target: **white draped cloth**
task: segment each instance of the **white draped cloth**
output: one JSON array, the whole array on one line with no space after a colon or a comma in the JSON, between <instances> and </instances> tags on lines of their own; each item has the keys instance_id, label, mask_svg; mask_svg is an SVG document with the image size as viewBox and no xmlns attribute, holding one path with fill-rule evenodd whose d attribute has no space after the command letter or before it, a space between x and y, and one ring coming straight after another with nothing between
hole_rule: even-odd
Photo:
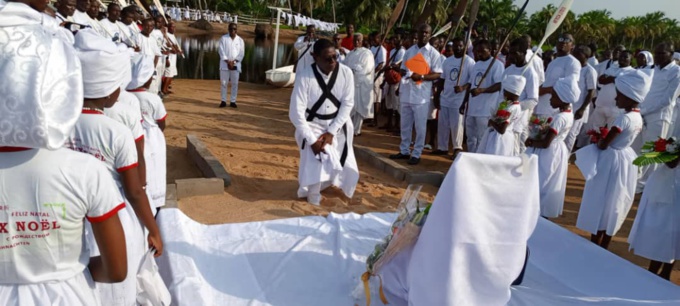
<instances>
[{"instance_id":1,"label":"white draped cloth","mask_svg":"<svg viewBox=\"0 0 680 306\"><path fill-rule=\"evenodd\" d=\"M374 106L373 108L374 98L372 93L373 89L374 67L374 57L370 50L363 47L359 47L349 52L343 64L350 68L354 75L354 113L358 113L364 118L373 118Z\"/></svg>"},{"instance_id":2,"label":"white draped cloth","mask_svg":"<svg viewBox=\"0 0 680 306\"><path fill-rule=\"evenodd\" d=\"M384 288L391 298L390 304L405 305L405 300L400 303L399 299L408 300L408 305L504 305L510 301L511 292L510 287L520 273L526 258L527 242L535 229L539 216L539 191L538 160L535 156L504 157L465 153L461 153L453 163L434 201L427 220L413 249L401 253L392 260L406 264L385 266L382 270Z\"/></svg>"},{"instance_id":3,"label":"white draped cloth","mask_svg":"<svg viewBox=\"0 0 680 306\"><path fill-rule=\"evenodd\" d=\"M308 113L322 96L323 92L314 75L315 66L310 66L302 69L297 73L293 92L291 98L289 117L296 129L295 136L300 153L300 166L298 176L300 187L298 191L298 197L307 197L309 190L309 186L319 184L336 186L342 189L345 195L352 198L359 178L359 172L353 150L353 128L350 115L354 102L354 83L352 71L342 64L338 64L338 71L327 75L320 71L319 73L327 85L333 73L337 73L336 81L330 92L340 101L340 106L336 107L330 100L325 99L322 106L317 110L317 115L328 115L338 113L334 119L325 120L314 117L311 121L307 121ZM346 146L347 156L341 171L337 171L333 165L333 156L322 156L330 152L314 155L310 146L325 132L335 135L331 147L325 146L328 151L333 150L341 155Z\"/></svg>"}]
</instances>

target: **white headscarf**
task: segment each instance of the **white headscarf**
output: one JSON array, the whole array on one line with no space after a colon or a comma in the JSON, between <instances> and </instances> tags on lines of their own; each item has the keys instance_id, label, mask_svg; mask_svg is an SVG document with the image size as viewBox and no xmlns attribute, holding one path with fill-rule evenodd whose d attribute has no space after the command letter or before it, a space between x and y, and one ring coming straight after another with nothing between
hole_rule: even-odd
<instances>
[{"instance_id":1,"label":"white headscarf","mask_svg":"<svg viewBox=\"0 0 680 306\"><path fill-rule=\"evenodd\" d=\"M580 95L580 90L576 81L572 78L560 78L555 84L553 88L562 102L571 104L575 103L578 99Z\"/></svg>"},{"instance_id":2,"label":"white headscarf","mask_svg":"<svg viewBox=\"0 0 680 306\"><path fill-rule=\"evenodd\" d=\"M82 110L83 90L81 67L73 47L53 37L51 32L42 26L43 19L48 17L20 2L0 2L0 32L13 34L7 39L0 39L0 50L4 50L0 59L0 75L6 76L0 84L0 140L0 146L13 146L34 148L55 149L61 148L69 135Z\"/></svg>"},{"instance_id":3,"label":"white headscarf","mask_svg":"<svg viewBox=\"0 0 680 306\"><path fill-rule=\"evenodd\" d=\"M639 103L643 102L651 87L651 77L647 74L638 70L631 70L618 75L615 80L616 89L627 97Z\"/></svg>"},{"instance_id":4,"label":"white headscarf","mask_svg":"<svg viewBox=\"0 0 680 306\"><path fill-rule=\"evenodd\" d=\"M673 56L673 60L680 60L680 52L674 52Z\"/></svg>"},{"instance_id":5,"label":"white headscarf","mask_svg":"<svg viewBox=\"0 0 680 306\"><path fill-rule=\"evenodd\" d=\"M652 67L650 66L654 65L654 62L652 54L648 51L641 51L640 54L643 54L645 57L647 61L647 66Z\"/></svg>"},{"instance_id":6,"label":"white headscarf","mask_svg":"<svg viewBox=\"0 0 680 306\"><path fill-rule=\"evenodd\" d=\"M75 37L75 46L78 51L78 56L82 64L84 91L84 98L100 98L108 96L114 92L123 85L123 82L129 81L130 69L130 57L125 45L117 45L108 39L102 37L92 30L87 29L79 31Z\"/></svg>"},{"instance_id":7,"label":"white headscarf","mask_svg":"<svg viewBox=\"0 0 680 306\"><path fill-rule=\"evenodd\" d=\"M507 91L515 95L520 96L525 87L526 83L526 78L520 75L508 75L502 82L502 86L503 90Z\"/></svg>"},{"instance_id":8,"label":"white headscarf","mask_svg":"<svg viewBox=\"0 0 680 306\"><path fill-rule=\"evenodd\" d=\"M136 89L143 86L153 75L155 71L154 60L154 56L138 54L131 59L132 63L132 80L127 86L126 90L131 90Z\"/></svg>"}]
</instances>

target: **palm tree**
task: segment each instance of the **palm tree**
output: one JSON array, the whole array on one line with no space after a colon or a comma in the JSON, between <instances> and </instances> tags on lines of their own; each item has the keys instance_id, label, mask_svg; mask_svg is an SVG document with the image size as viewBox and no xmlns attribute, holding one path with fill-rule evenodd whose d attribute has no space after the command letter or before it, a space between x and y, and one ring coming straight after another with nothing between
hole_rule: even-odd
<instances>
[{"instance_id":1,"label":"palm tree","mask_svg":"<svg viewBox=\"0 0 680 306\"><path fill-rule=\"evenodd\" d=\"M584 42L595 42L599 44L609 41L606 39L614 35L616 28L616 24L615 20L611 18L611 12L607 10L595 10L584 13L578 16L578 18L574 27L574 35L577 41Z\"/></svg>"},{"instance_id":2,"label":"palm tree","mask_svg":"<svg viewBox=\"0 0 680 306\"><path fill-rule=\"evenodd\" d=\"M486 24L489 28L489 33L491 33L491 38L496 38L499 28L509 29L509 28L517 13L518 9L514 4L512 0L490 0L486 1L481 1L479 12L477 17L481 24Z\"/></svg>"}]
</instances>

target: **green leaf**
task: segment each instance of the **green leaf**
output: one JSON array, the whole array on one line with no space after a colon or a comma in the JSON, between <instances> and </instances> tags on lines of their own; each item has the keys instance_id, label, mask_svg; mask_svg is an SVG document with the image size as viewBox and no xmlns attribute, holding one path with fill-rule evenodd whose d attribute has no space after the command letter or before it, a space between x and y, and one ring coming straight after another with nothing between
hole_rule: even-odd
<instances>
[{"instance_id":1,"label":"green leaf","mask_svg":"<svg viewBox=\"0 0 680 306\"><path fill-rule=\"evenodd\" d=\"M660 164L670 162L678 158L678 155L668 153L664 152L650 152L652 153L647 153L640 156L633 161L633 164L640 167L645 166L656 164Z\"/></svg>"}]
</instances>

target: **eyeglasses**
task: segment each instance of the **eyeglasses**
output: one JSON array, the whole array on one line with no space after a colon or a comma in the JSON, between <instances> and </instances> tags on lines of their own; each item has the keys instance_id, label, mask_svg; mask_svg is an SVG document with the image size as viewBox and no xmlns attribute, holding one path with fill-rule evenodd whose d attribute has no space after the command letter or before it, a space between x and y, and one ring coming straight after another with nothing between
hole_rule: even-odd
<instances>
[{"instance_id":1,"label":"eyeglasses","mask_svg":"<svg viewBox=\"0 0 680 306\"><path fill-rule=\"evenodd\" d=\"M573 40L569 38L564 37L560 37L559 39L558 37L558 42L562 43L566 43L573 42Z\"/></svg>"},{"instance_id":2,"label":"eyeglasses","mask_svg":"<svg viewBox=\"0 0 680 306\"><path fill-rule=\"evenodd\" d=\"M333 55L329 57L323 58L320 59L324 61L326 62L329 63L337 62L338 61L338 57L337 54L335 55Z\"/></svg>"}]
</instances>

